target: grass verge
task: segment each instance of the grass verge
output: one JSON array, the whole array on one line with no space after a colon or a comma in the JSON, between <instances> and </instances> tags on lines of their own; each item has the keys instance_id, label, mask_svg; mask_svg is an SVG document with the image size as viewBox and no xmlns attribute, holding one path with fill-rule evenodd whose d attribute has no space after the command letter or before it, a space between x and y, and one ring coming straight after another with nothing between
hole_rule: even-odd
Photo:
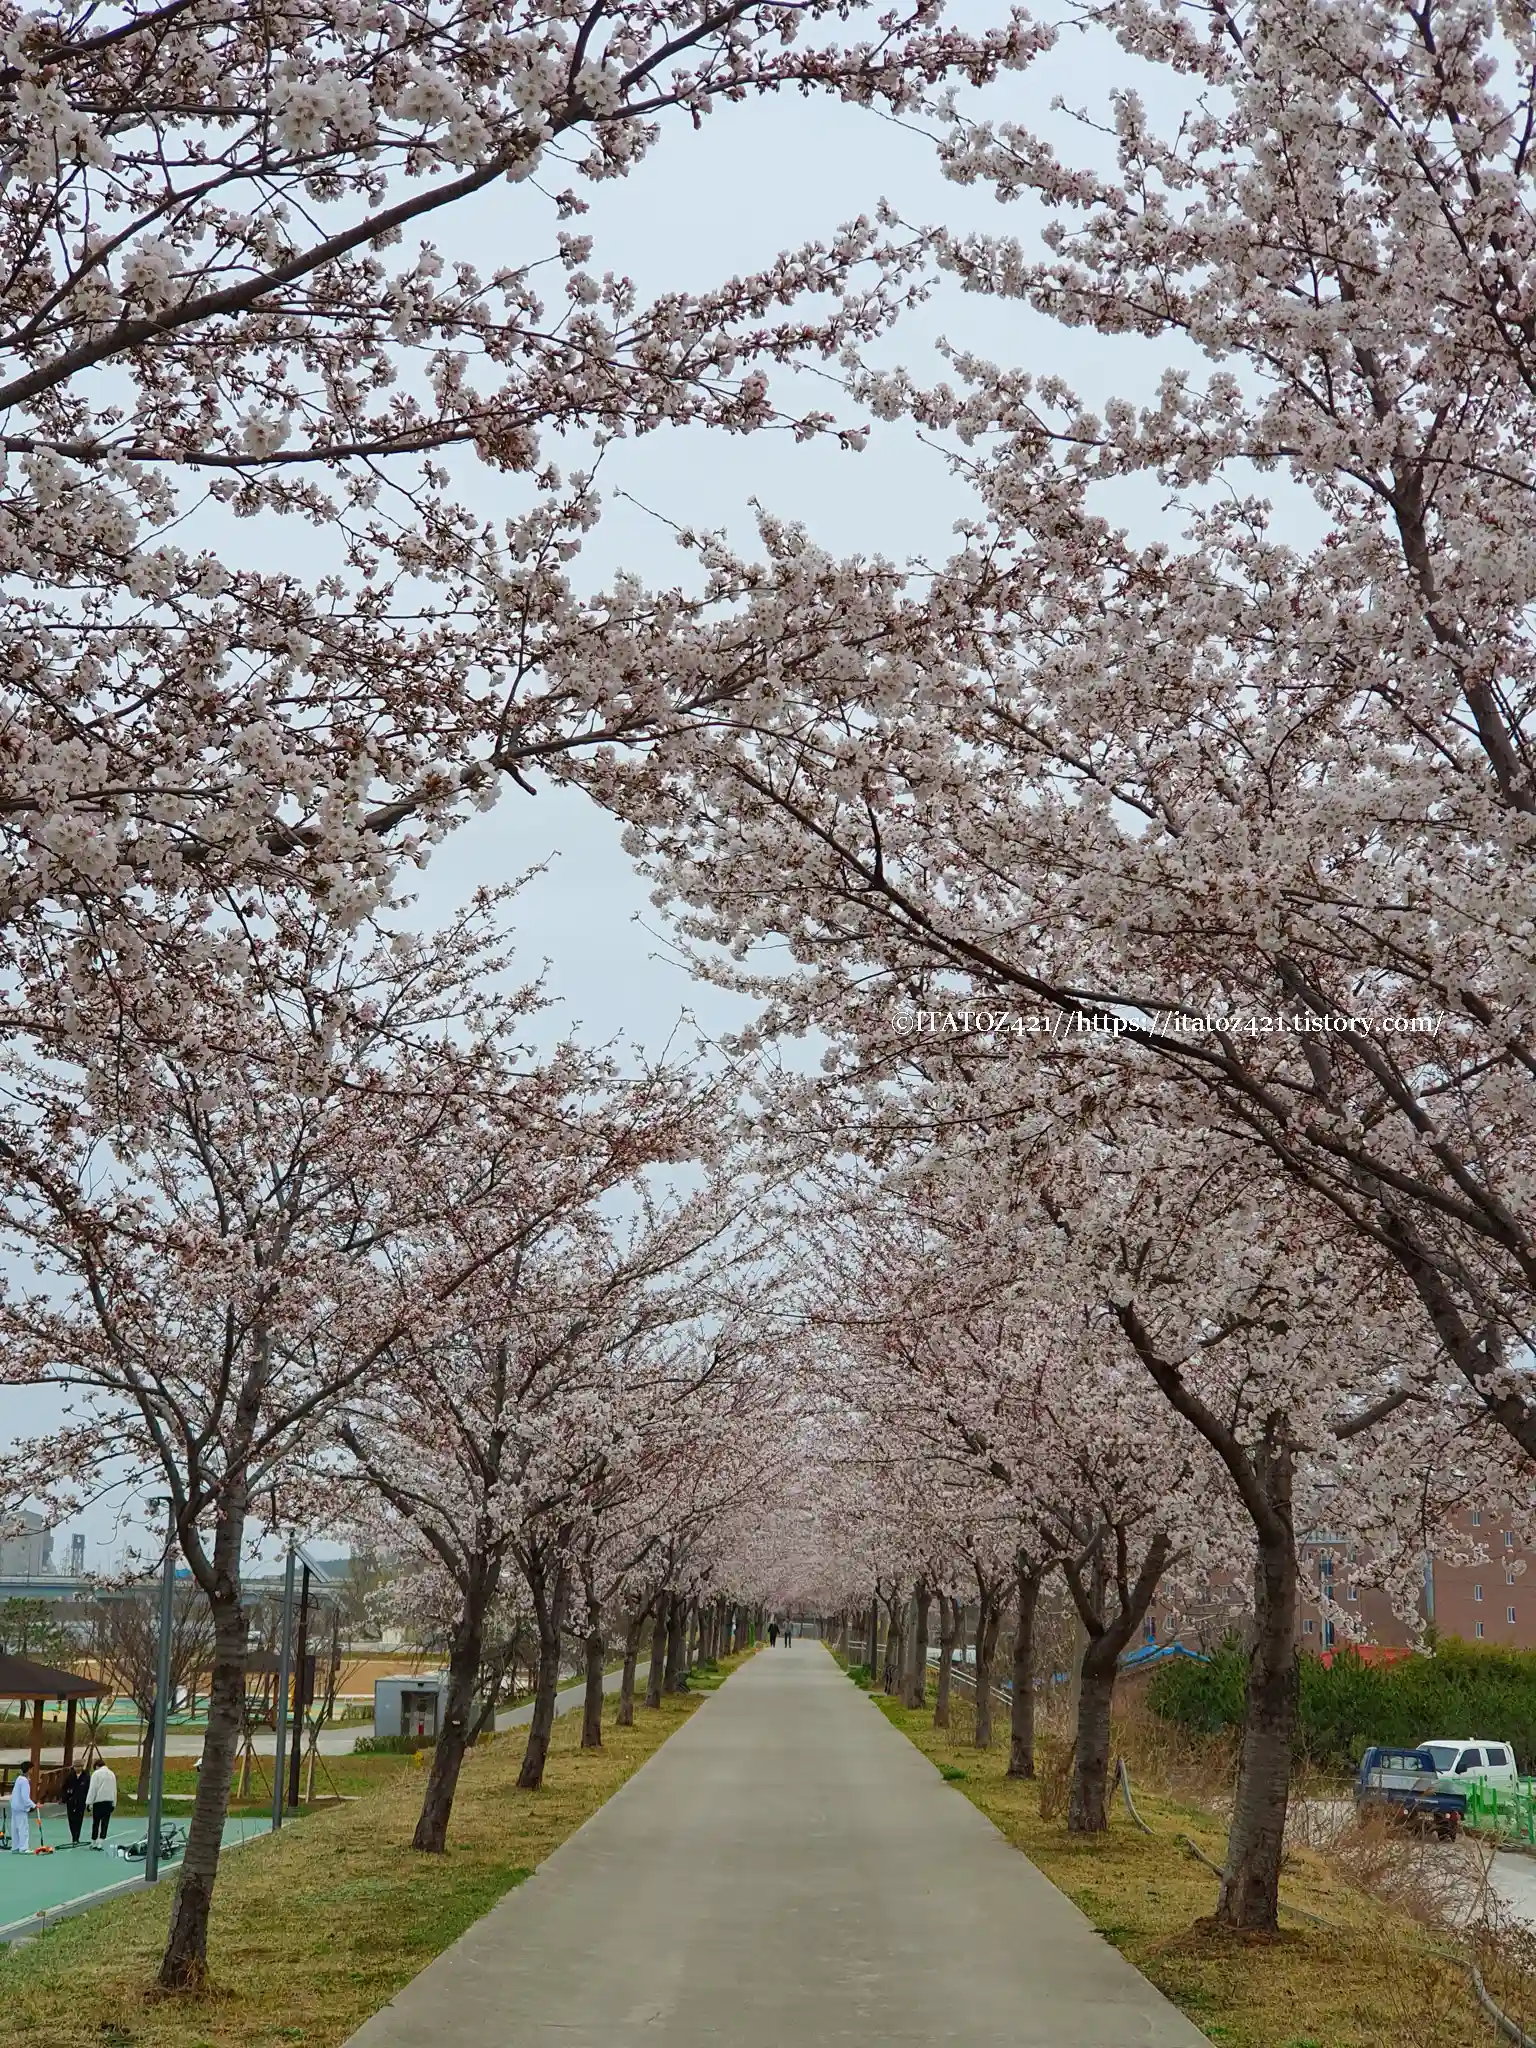
<instances>
[{"instance_id":1,"label":"grass verge","mask_svg":"<svg viewBox=\"0 0 1536 2048\"><path fill-rule=\"evenodd\" d=\"M1220 1824L1200 1807L1136 1790L1137 1806L1155 1834L1143 1835L1117 1805L1107 1836L1070 1838L1061 1819L1041 1819L1041 1783L1006 1779L1006 1743L981 1752L955 1731L933 1729L930 1709L916 1712L875 1694L879 1709L1081 1910L1094 1926L1210 2038L1231 2048L1484 2048L1493 2036L1459 1969L1438 1953L1435 1938L1412 1919L1346 1884L1321 1857L1303 1850L1287 1853L1284 1899L1328 1925L1316 1926L1284 1913L1279 1939L1231 1937L1202 1924L1214 1909L1218 1881L1176 1838L1185 1833L1218 1862L1226 1846Z\"/></svg>"},{"instance_id":2,"label":"grass verge","mask_svg":"<svg viewBox=\"0 0 1536 2048\"><path fill-rule=\"evenodd\" d=\"M6 2048L279 2048L279 2043L334 2048L596 1811L701 1703L695 1695L667 1697L658 1711L638 1707L634 1728L618 1728L609 1702L601 1750L581 1751L579 1712L556 1722L544 1789L534 1794L516 1789L525 1733L516 1729L481 1745L465 1763L445 1857L425 1858L409 1848L424 1784L422 1771L397 1758L371 1760L393 1768L358 1802L317 1814L226 1856L221 1864L209 1945L213 1988L199 1999L159 1996L152 1988L173 1892L170 1882L62 1922L27 1944L0 1950L0 1993Z\"/></svg>"}]
</instances>

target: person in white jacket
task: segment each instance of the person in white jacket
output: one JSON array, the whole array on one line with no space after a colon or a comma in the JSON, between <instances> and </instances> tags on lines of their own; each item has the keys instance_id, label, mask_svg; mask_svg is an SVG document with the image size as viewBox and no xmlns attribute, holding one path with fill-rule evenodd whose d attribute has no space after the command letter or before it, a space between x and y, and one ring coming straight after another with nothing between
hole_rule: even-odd
<instances>
[{"instance_id":1,"label":"person in white jacket","mask_svg":"<svg viewBox=\"0 0 1536 2048\"><path fill-rule=\"evenodd\" d=\"M30 1850L30 1814L37 1810L32 1798L30 1781L26 1771L22 1770L18 1775L10 1794L10 1827L12 1852L24 1854Z\"/></svg>"},{"instance_id":2,"label":"person in white jacket","mask_svg":"<svg viewBox=\"0 0 1536 2048\"><path fill-rule=\"evenodd\" d=\"M92 1812L92 1827L91 1848L105 1850L109 1826L118 1797L118 1789L115 1774L103 1761L99 1761L87 1787L87 1802Z\"/></svg>"}]
</instances>

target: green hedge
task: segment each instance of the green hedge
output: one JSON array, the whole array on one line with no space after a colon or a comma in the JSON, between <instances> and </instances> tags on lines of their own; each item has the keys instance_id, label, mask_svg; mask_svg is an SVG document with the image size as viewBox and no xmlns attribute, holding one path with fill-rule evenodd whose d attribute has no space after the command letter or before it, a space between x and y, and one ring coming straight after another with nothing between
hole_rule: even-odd
<instances>
[{"instance_id":1,"label":"green hedge","mask_svg":"<svg viewBox=\"0 0 1536 2048\"><path fill-rule=\"evenodd\" d=\"M1351 1652L1342 1650L1327 1668L1312 1655L1301 1658L1298 1754L1323 1768L1353 1770L1365 1748L1375 1743L1414 1745L1431 1738L1479 1736L1512 1744L1523 1772L1536 1772L1536 1653L1485 1648L1448 1640L1432 1652L1384 1665L1367 1664ZM1178 1659L1156 1675L1149 1686L1149 1703L1159 1716L1205 1734L1242 1724L1247 1657L1229 1644L1204 1665Z\"/></svg>"}]
</instances>

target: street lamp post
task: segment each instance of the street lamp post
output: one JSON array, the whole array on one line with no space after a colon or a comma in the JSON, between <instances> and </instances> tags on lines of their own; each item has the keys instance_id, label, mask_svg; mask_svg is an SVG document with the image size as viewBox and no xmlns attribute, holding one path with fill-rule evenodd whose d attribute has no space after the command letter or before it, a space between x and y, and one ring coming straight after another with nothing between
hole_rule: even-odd
<instances>
[{"instance_id":1,"label":"street lamp post","mask_svg":"<svg viewBox=\"0 0 1536 2048\"><path fill-rule=\"evenodd\" d=\"M276 1708L272 1825L274 1832L282 1827L286 1786L284 1767L288 1714L288 1699L296 1553L296 1541L291 1536L286 1563Z\"/></svg>"},{"instance_id":2,"label":"street lamp post","mask_svg":"<svg viewBox=\"0 0 1536 2048\"><path fill-rule=\"evenodd\" d=\"M158 1874L170 1679L176 1537L175 1502L167 1501L168 1523L161 1584L155 1695L152 1734L150 1791L145 1873L146 1884L156 1882Z\"/></svg>"}]
</instances>

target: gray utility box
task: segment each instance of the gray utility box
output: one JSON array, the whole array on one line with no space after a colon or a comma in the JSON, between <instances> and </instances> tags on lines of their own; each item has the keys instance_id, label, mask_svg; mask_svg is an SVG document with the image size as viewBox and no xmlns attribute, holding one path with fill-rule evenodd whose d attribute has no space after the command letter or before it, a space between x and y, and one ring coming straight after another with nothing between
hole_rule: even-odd
<instances>
[{"instance_id":1,"label":"gray utility box","mask_svg":"<svg viewBox=\"0 0 1536 2048\"><path fill-rule=\"evenodd\" d=\"M381 1737L416 1737L427 1743L435 1742L447 1710L449 1682L447 1673L420 1673L385 1678L375 1681L374 1734Z\"/></svg>"}]
</instances>

